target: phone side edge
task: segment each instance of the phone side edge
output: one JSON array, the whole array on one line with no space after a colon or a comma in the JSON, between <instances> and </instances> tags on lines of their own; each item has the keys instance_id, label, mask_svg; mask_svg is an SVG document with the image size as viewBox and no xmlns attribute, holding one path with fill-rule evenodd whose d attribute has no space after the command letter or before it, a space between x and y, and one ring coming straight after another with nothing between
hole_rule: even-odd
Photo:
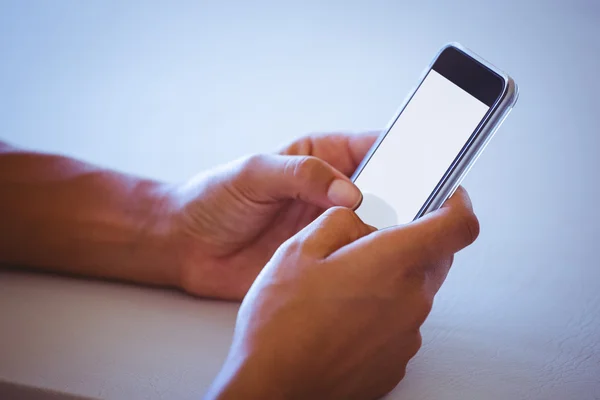
<instances>
[{"instance_id":1,"label":"phone side edge","mask_svg":"<svg viewBox=\"0 0 600 400\"><path fill-rule=\"evenodd\" d=\"M435 194L429 202L417 215L415 220L430 212L439 209L449 197L451 197L475 163L509 114L518 99L519 92L517 84L510 76L503 74L506 80L506 90L502 100L494 108L488 119L479 129L475 134L475 138L462 155L458 163L453 166L451 172L447 175Z\"/></svg>"}]
</instances>

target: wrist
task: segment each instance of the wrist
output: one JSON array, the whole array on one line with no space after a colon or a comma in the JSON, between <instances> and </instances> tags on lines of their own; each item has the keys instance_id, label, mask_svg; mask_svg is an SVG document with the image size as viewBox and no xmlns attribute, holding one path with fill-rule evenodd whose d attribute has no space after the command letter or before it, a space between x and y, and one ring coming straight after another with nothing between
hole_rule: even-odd
<instances>
[{"instance_id":1,"label":"wrist","mask_svg":"<svg viewBox=\"0 0 600 400\"><path fill-rule=\"evenodd\" d=\"M173 234L173 216L176 208L171 185L152 181L143 181L138 183L133 198L137 205L140 217L137 236L133 249L131 263L139 273L136 280L146 283L169 287L181 288L180 279L181 264L176 239Z\"/></svg>"}]
</instances>

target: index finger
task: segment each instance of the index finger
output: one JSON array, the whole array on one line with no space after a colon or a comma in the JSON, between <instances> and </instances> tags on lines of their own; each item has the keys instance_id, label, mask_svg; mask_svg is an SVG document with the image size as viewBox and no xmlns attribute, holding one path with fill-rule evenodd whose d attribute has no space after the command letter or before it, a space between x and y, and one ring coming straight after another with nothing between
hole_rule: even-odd
<instances>
[{"instance_id":1,"label":"index finger","mask_svg":"<svg viewBox=\"0 0 600 400\"><path fill-rule=\"evenodd\" d=\"M335 251L372 232L374 228L364 224L356 214L352 210L342 207L333 207L326 211L314 221L299 232L288 241L288 246L302 246L305 251L320 259L325 258Z\"/></svg>"},{"instance_id":2,"label":"index finger","mask_svg":"<svg viewBox=\"0 0 600 400\"><path fill-rule=\"evenodd\" d=\"M348 136L348 146L352 160L353 164L353 169L357 168L375 142L378 137L381 133L380 131L370 131Z\"/></svg>"}]
</instances>

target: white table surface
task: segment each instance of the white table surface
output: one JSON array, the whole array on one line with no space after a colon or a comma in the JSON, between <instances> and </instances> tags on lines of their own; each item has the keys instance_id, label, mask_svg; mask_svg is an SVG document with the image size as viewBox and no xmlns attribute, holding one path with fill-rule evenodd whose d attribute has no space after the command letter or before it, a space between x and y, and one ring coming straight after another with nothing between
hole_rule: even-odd
<instances>
[{"instance_id":1,"label":"white table surface","mask_svg":"<svg viewBox=\"0 0 600 400\"><path fill-rule=\"evenodd\" d=\"M460 254L423 330L424 345L390 399L600 399L600 263L598 255L600 232L600 95L600 4L596 1L507 1L499 2L465 1L451 2L347 1L166 3L102 1L0 2L0 137L19 145L61 152L126 171L174 181L247 153L268 151L302 133L319 130L383 127L436 50L447 41L460 41L512 74L522 90L519 103L466 181L483 229L478 243ZM102 282L0 270L0 382L95 398L134 399L199 399L220 367L230 342L237 304L197 300L180 293Z\"/></svg>"}]
</instances>

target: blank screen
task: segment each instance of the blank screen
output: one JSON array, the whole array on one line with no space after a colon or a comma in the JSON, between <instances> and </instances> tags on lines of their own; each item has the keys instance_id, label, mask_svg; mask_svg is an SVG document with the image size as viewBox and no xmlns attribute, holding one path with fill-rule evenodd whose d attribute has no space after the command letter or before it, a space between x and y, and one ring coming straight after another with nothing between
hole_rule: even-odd
<instances>
[{"instance_id":1,"label":"blank screen","mask_svg":"<svg viewBox=\"0 0 600 400\"><path fill-rule=\"evenodd\" d=\"M355 180L356 185L363 193L363 201L356 211L363 221L380 229L394 225L411 222L415 217L487 112L489 107L434 70L430 70L427 76L395 122L371 158Z\"/></svg>"}]
</instances>

